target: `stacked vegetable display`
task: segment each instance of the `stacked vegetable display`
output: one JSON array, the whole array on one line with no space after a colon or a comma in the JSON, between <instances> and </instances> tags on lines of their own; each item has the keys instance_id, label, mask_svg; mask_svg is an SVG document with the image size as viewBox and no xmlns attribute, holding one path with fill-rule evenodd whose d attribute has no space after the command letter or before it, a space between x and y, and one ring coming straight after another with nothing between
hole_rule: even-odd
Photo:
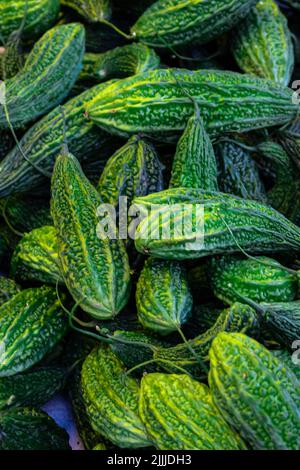
<instances>
[{"instance_id":1,"label":"stacked vegetable display","mask_svg":"<svg viewBox=\"0 0 300 470\"><path fill-rule=\"evenodd\" d=\"M126 5L120 0L0 0L0 214L0 450L69 449L68 435L42 408L57 392L65 395L71 403L79 434L86 449L102 450L115 448L173 450L300 450L300 293L299 283L300 261L300 99L295 85L300 72L298 25L300 1L242 0L135 0Z\"/></svg>"}]
</instances>

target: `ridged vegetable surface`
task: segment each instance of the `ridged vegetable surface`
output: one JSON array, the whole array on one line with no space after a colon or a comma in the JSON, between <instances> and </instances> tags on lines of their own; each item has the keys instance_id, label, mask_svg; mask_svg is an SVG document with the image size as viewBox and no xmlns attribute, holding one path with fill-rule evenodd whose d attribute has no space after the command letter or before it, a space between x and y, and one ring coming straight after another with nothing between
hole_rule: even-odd
<instances>
[{"instance_id":1,"label":"ridged vegetable surface","mask_svg":"<svg viewBox=\"0 0 300 470\"><path fill-rule=\"evenodd\" d=\"M9 376L25 370L38 362L59 342L66 332L68 325L66 314L61 308L55 288L43 286L39 288L31 288L23 290L0 307L0 377Z\"/></svg>"},{"instance_id":2,"label":"ridged vegetable surface","mask_svg":"<svg viewBox=\"0 0 300 470\"><path fill-rule=\"evenodd\" d=\"M251 253L261 253L298 251L300 247L300 232L299 228L275 210L256 201L244 200L227 194L182 188L165 191L134 200L134 203L139 205L145 217L138 226L135 235L135 246L139 252L159 258L176 260L200 258L208 255L240 253L242 248ZM171 225L180 228L169 235L166 231ZM150 205L156 205L157 209L152 207L152 211L148 214Z\"/></svg>"},{"instance_id":3,"label":"ridged vegetable surface","mask_svg":"<svg viewBox=\"0 0 300 470\"><path fill-rule=\"evenodd\" d=\"M6 0L1 2L0 9L0 28L1 34L4 39L7 39L13 31L17 30L21 25L25 16L25 22L23 31L23 35L28 38L32 38L37 37L47 30L54 24L59 12L60 4L59 0Z\"/></svg>"},{"instance_id":4,"label":"ridged vegetable surface","mask_svg":"<svg viewBox=\"0 0 300 470\"><path fill-rule=\"evenodd\" d=\"M55 159L61 148L64 138L63 113L64 115L66 137L70 151L74 153L78 159L83 160L87 159L95 152L101 149L102 154L107 155L106 147L112 140L108 134L103 132L84 117L84 104L95 96L106 84L101 84L94 87L68 101L64 104L55 108L30 128L20 140L20 146L26 156L26 160L16 145L0 163L0 196L3 197L13 193L25 192L44 184L46 180L44 173L49 176L53 169Z\"/></svg>"},{"instance_id":5,"label":"ridged vegetable surface","mask_svg":"<svg viewBox=\"0 0 300 470\"><path fill-rule=\"evenodd\" d=\"M32 408L16 408L0 414L0 450L66 450L70 449L68 441L68 435L65 430L59 427L52 418L42 411Z\"/></svg>"},{"instance_id":6,"label":"ridged vegetable surface","mask_svg":"<svg viewBox=\"0 0 300 470\"><path fill-rule=\"evenodd\" d=\"M6 104L10 120L14 128L19 128L43 115L59 104L68 94L76 80L81 68L85 45L85 32L82 25L74 23L58 26L48 30L35 45L29 54L22 70L16 75L6 81ZM2 106L0 112L0 128L9 128L8 121Z\"/></svg>"},{"instance_id":7,"label":"ridged vegetable surface","mask_svg":"<svg viewBox=\"0 0 300 470\"><path fill-rule=\"evenodd\" d=\"M163 168L153 145L146 140L137 136L133 136L127 143L115 152L107 162L100 178L97 189L103 202L110 204L116 207L119 203L119 197L126 195L129 208L134 197L141 195L145 195L163 190Z\"/></svg>"},{"instance_id":8,"label":"ridged vegetable surface","mask_svg":"<svg viewBox=\"0 0 300 470\"><path fill-rule=\"evenodd\" d=\"M235 432L231 430L213 403L210 391L207 386L192 379L187 375L153 373L147 374L142 378L139 407L139 412L148 434L155 447L160 450L236 450L245 448L244 444Z\"/></svg>"},{"instance_id":9,"label":"ridged vegetable surface","mask_svg":"<svg viewBox=\"0 0 300 470\"><path fill-rule=\"evenodd\" d=\"M261 181L257 166L249 151L244 148L237 142L224 142L218 144L216 147L216 153L218 157L219 165L220 169L218 182L221 191L227 193L228 193L247 199L257 200L264 203L267 201L267 197L263 182Z\"/></svg>"},{"instance_id":10,"label":"ridged vegetable surface","mask_svg":"<svg viewBox=\"0 0 300 470\"><path fill-rule=\"evenodd\" d=\"M34 281L55 284L58 282L62 284L64 283L60 270L60 265L58 253L58 244L55 227L51 226L44 226L25 234L16 247L11 260L10 272L13 277L22 281Z\"/></svg>"},{"instance_id":11,"label":"ridged vegetable surface","mask_svg":"<svg viewBox=\"0 0 300 470\"><path fill-rule=\"evenodd\" d=\"M244 259L224 256L220 259L213 259L210 266L210 278L215 296L229 304L235 301L240 301L244 297L249 298L256 302L288 302L293 300L296 296L298 283L296 273L292 273L283 267L280 263L273 259L265 257L261 257Z\"/></svg>"},{"instance_id":12,"label":"ridged vegetable surface","mask_svg":"<svg viewBox=\"0 0 300 470\"><path fill-rule=\"evenodd\" d=\"M134 448L145 447L151 445L146 434L145 428L140 419L138 412L139 386L137 381L129 376L124 375L126 371L122 364L110 349L100 347L92 351L84 362L82 370L82 380L83 394L88 415L93 428L102 435L110 440L116 445L122 448Z\"/></svg>"},{"instance_id":13,"label":"ridged vegetable surface","mask_svg":"<svg viewBox=\"0 0 300 470\"><path fill-rule=\"evenodd\" d=\"M61 273L72 296L82 309L99 319L109 319L118 314L127 303L130 291L130 270L126 251L122 238L110 239L103 233L99 233L97 225L100 220L97 215L97 210L101 203L100 196L84 175L78 162L73 155L64 151L56 160L52 180L52 190L51 211L58 238L58 247L61 266Z\"/></svg>"},{"instance_id":14,"label":"ridged vegetable surface","mask_svg":"<svg viewBox=\"0 0 300 470\"><path fill-rule=\"evenodd\" d=\"M19 285L13 280L1 275L0 278L0 306L11 298L18 293L19 293L21 289Z\"/></svg>"},{"instance_id":15,"label":"ridged vegetable surface","mask_svg":"<svg viewBox=\"0 0 300 470\"><path fill-rule=\"evenodd\" d=\"M79 80L93 80L100 82L113 78L122 78L158 68L160 61L159 57L154 50L143 44L137 43L133 43L128 45L117 47L106 52L100 53L86 53L83 62L83 68L79 76Z\"/></svg>"},{"instance_id":16,"label":"ridged vegetable surface","mask_svg":"<svg viewBox=\"0 0 300 470\"><path fill-rule=\"evenodd\" d=\"M218 317L213 326L203 333L189 340L188 343L180 343L174 347L164 348L157 348L154 352L153 358L164 361L158 364L166 370L172 372L176 372L176 365L185 369L196 377L201 377L206 371L209 350L213 340L221 331L234 332L242 332L247 334L256 336L259 331L259 323L255 312L250 306L239 303L235 303L228 309L223 310Z\"/></svg>"},{"instance_id":17,"label":"ridged vegetable surface","mask_svg":"<svg viewBox=\"0 0 300 470\"><path fill-rule=\"evenodd\" d=\"M193 299L188 285L186 271L180 264L175 262L155 260L150 258L146 262L138 280L136 295L136 301L138 317L141 324L145 327L162 334L168 334L173 331L177 331L191 316Z\"/></svg>"},{"instance_id":18,"label":"ridged vegetable surface","mask_svg":"<svg viewBox=\"0 0 300 470\"><path fill-rule=\"evenodd\" d=\"M292 100L292 90L272 82L249 75L243 75L238 73L213 70L206 70L190 71L183 69L158 69L124 79L111 85L97 95L86 107L89 118L100 126L107 129L113 133L125 135L143 132L157 136L164 136L184 130L188 118L192 115L193 104L190 98L183 89L198 103L206 130L211 134L220 134L228 132L241 132L253 129L278 125L286 123L295 117L298 107Z\"/></svg>"},{"instance_id":19,"label":"ridged vegetable surface","mask_svg":"<svg viewBox=\"0 0 300 470\"><path fill-rule=\"evenodd\" d=\"M239 66L244 72L254 74L263 78L273 80L284 85L288 85L292 75L294 64L294 54L291 31L289 31L287 18L283 14L274 0L260 0L251 10L249 14L243 22L239 24L233 36L232 49L233 55Z\"/></svg>"},{"instance_id":20,"label":"ridged vegetable surface","mask_svg":"<svg viewBox=\"0 0 300 470\"><path fill-rule=\"evenodd\" d=\"M37 368L24 373L17 374L9 377L2 377L0 380L0 410L12 407L35 406L40 406L44 404L49 400L63 387L66 376L66 370L62 368L49 366Z\"/></svg>"},{"instance_id":21,"label":"ridged vegetable surface","mask_svg":"<svg viewBox=\"0 0 300 470\"><path fill-rule=\"evenodd\" d=\"M213 190L218 191L217 172L217 166L213 148L209 136L207 135L198 107L195 112L189 119L183 134L177 144L176 151L173 162L172 174L169 187L186 187Z\"/></svg>"},{"instance_id":22,"label":"ridged vegetable surface","mask_svg":"<svg viewBox=\"0 0 300 470\"><path fill-rule=\"evenodd\" d=\"M247 15L252 6L254 6L257 0L195 0L191 2L184 0L158 0L146 10L131 29L132 34L142 42L158 47L164 47L187 43L191 42L195 40L200 43L204 43L208 42L232 28L236 24Z\"/></svg>"},{"instance_id":23,"label":"ridged vegetable surface","mask_svg":"<svg viewBox=\"0 0 300 470\"><path fill-rule=\"evenodd\" d=\"M12 227L18 231L22 232L26 232L42 226L47 225L52 223L50 213L50 209L49 200L30 196L31 195L26 196L23 194L17 195L4 199L0 200L0 208L4 214L5 218Z\"/></svg>"},{"instance_id":24,"label":"ridged vegetable surface","mask_svg":"<svg viewBox=\"0 0 300 470\"><path fill-rule=\"evenodd\" d=\"M111 0L62 0L61 2L62 4L71 8L81 15L84 18L88 21L93 22L101 22L101 20L109 19L111 15Z\"/></svg>"},{"instance_id":25,"label":"ridged vegetable surface","mask_svg":"<svg viewBox=\"0 0 300 470\"><path fill-rule=\"evenodd\" d=\"M280 362L276 358L272 353L259 343L243 334L235 333L220 333L214 341L210 351L210 364L209 383L212 393L214 402L225 418L254 449L261 450L298 450L300 445L299 386L299 382L294 374Z\"/></svg>"}]
</instances>

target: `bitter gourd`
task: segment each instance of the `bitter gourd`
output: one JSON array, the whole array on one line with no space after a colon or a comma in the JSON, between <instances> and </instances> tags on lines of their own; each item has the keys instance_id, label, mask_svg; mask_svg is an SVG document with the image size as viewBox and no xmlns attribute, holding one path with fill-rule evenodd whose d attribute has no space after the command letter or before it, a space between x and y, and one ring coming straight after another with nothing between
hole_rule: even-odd
<instances>
[{"instance_id":1,"label":"bitter gourd","mask_svg":"<svg viewBox=\"0 0 300 470\"><path fill-rule=\"evenodd\" d=\"M85 31L82 25L74 23L65 25L57 26L46 32L31 50L21 71L6 82L6 105L10 121L14 128L22 127L46 113L59 104L68 94L76 80L82 66L85 43ZM0 112L0 128L4 129L9 127L8 119L2 105Z\"/></svg>"},{"instance_id":2,"label":"bitter gourd","mask_svg":"<svg viewBox=\"0 0 300 470\"><path fill-rule=\"evenodd\" d=\"M52 223L50 212L49 200L22 194L23 195L17 195L4 199L0 200L0 209L11 227L21 232L27 232L44 225L48 225Z\"/></svg>"},{"instance_id":3,"label":"bitter gourd","mask_svg":"<svg viewBox=\"0 0 300 470\"><path fill-rule=\"evenodd\" d=\"M217 172L217 168L216 161L212 144L204 126L198 107L197 107L194 114L189 119L183 134L179 140L177 145L172 168L172 174L169 187L188 187L218 191Z\"/></svg>"},{"instance_id":4,"label":"bitter gourd","mask_svg":"<svg viewBox=\"0 0 300 470\"><path fill-rule=\"evenodd\" d=\"M259 322L255 310L247 305L239 303L235 303L228 309L223 310L220 314L212 327L208 329L205 333L201 334L185 343L181 343L173 347L165 348L154 348L153 358L158 360L158 363L161 367L170 372L176 372L176 365L188 371L196 377L201 377L206 371L206 366L208 359L209 350L213 340L221 331L234 332L242 332L255 337L259 332Z\"/></svg>"},{"instance_id":5,"label":"bitter gourd","mask_svg":"<svg viewBox=\"0 0 300 470\"><path fill-rule=\"evenodd\" d=\"M101 22L104 18L104 20L108 20L111 15L111 4L110 0L62 0L61 3L66 6L74 10L80 15L88 21L93 22Z\"/></svg>"},{"instance_id":6,"label":"bitter gourd","mask_svg":"<svg viewBox=\"0 0 300 470\"><path fill-rule=\"evenodd\" d=\"M66 377L66 369L59 367L42 367L30 370L26 372L7 377L0 378L0 410L12 407L40 406L44 404L54 396L64 385Z\"/></svg>"},{"instance_id":7,"label":"bitter gourd","mask_svg":"<svg viewBox=\"0 0 300 470\"><path fill-rule=\"evenodd\" d=\"M126 144L116 151L114 155L108 160L102 173L98 184L97 189L103 202L117 207L119 203L119 197L126 195L129 208L134 197L148 194L159 191L163 189L163 168L158 158L158 156L153 146L144 139L138 136L133 136Z\"/></svg>"},{"instance_id":8,"label":"bitter gourd","mask_svg":"<svg viewBox=\"0 0 300 470\"><path fill-rule=\"evenodd\" d=\"M20 140L20 146L26 157L25 159L18 146L14 147L0 163L0 198L15 193L30 191L35 188L45 184L46 179L43 173L51 174L53 169L55 159L62 146L64 132L70 151L75 154L77 158L83 161L90 158L94 153L101 149L103 158L108 157L110 151L116 148L110 136L84 118L84 104L97 94L107 84L101 84L95 86L54 109L30 128Z\"/></svg>"},{"instance_id":9,"label":"bitter gourd","mask_svg":"<svg viewBox=\"0 0 300 470\"><path fill-rule=\"evenodd\" d=\"M110 349L100 347L92 351L84 361L82 369L82 380L83 396L92 427L99 433L121 448L134 448L145 447L151 445L146 434L145 428L139 417L138 410L139 388L138 382L134 379L125 375L125 369L121 363Z\"/></svg>"},{"instance_id":10,"label":"bitter gourd","mask_svg":"<svg viewBox=\"0 0 300 470\"><path fill-rule=\"evenodd\" d=\"M159 258L176 260L200 258L209 255L239 253L242 249L252 253L262 253L296 251L300 249L300 232L299 228L275 210L256 201L244 200L228 194L181 188L168 190L141 198L135 198L134 203L140 208L143 218L135 233L135 246L139 252ZM149 206L153 208L148 216ZM171 228L177 226L177 231Z\"/></svg>"},{"instance_id":11,"label":"bitter gourd","mask_svg":"<svg viewBox=\"0 0 300 470\"><path fill-rule=\"evenodd\" d=\"M70 449L69 442L69 437L66 431L58 426L52 418L43 411L32 408L16 408L0 413L0 450L66 450Z\"/></svg>"},{"instance_id":12,"label":"bitter gourd","mask_svg":"<svg viewBox=\"0 0 300 470\"><path fill-rule=\"evenodd\" d=\"M255 200L266 203L267 199L266 191L263 183L260 177L257 166L249 151L242 147L237 140L237 142L227 142L219 143L216 147L216 152L218 159L220 168L220 172L218 180L219 186L222 192L228 193L247 199Z\"/></svg>"},{"instance_id":13,"label":"bitter gourd","mask_svg":"<svg viewBox=\"0 0 300 470\"><path fill-rule=\"evenodd\" d=\"M2 37L6 40L12 32L18 30L24 20L25 20L22 34L27 38L33 39L39 36L49 29L55 22L59 12L60 6L59 0L4 0L0 6L0 30Z\"/></svg>"},{"instance_id":14,"label":"bitter gourd","mask_svg":"<svg viewBox=\"0 0 300 470\"><path fill-rule=\"evenodd\" d=\"M272 353L259 343L243 334L235 333L220 333L213 342L209 355L210 359L209 386L212 392L214 402L225 418L254 449L265 450L298 450L300 445L299 393L299 382L294 374L277 359Z\"/></svg>"},{"instance_id":15,"label":"bitter gourd","mask_svg":"<svg viewBox=\"0 0 300 470\"><path fill-rule=\"evenodd\" d=\"M54 284L59 283L63 284L64 281L60 271L60 264L58 254L58 244L55 227L51 226L43 226L24 235L14 250L11 261L10 270L11 276L21 281L35 281L45 283Z\"/></svg>"},{"instance_id":16,"label":"bitter gourd","mask_svg":"<svg viewBox=\"0 0 300 470\"><path fill-rule=\"evenodd\" d=\"M117 47L111 50L101 53L86 53L83 60L83 68L79 76L79 80L92 80L97 82L101 82L113 78L121 78L141 73L158 68L160 61L159 57L154 50L146 46L146 45L133 43L128 45Z\"/></svg>"},{"instance_id":17,"label":"bitter gourd","mask_svg":"<svg viewBox=\"0 0 300 470\"><path fill-rule=\"evenodd\" d=\"M61 273L70 292L74 299L83 310L100 319L109 319L118 314L127 303L130 291L130 271L128 259L123 240L118 238L110 239L105 233L99 233L97 225L99 221L97 211L102 201L96 190L84 175L76 158L70 153L65 151L57 157L52 178L52 190L51 211L57 234Z\"/></svg>"},{"instance_id":18,"label":"bitter gourd","mask_svg":"<svg viewBox=\"0 0 300 470\"><path fill-rule=\"evenodd\" d=\"M0 306L3 304L15 295L20 292L21 289L19 285L13 280L1 275L0 278Z\"/></svg>"},{"instance_id":19,"label":"bitter gourd","mask_svg":"<svg viewBox=\"0 0 300 470\"><path fill-rule=\"evenodd\" d=\"M62 311L55 288L43 286L39 288L30 288L22 291L14 296L0 307L0 377L9 376L25 370L38 362L56 345L66 332L68 325L66 314Z\"/></svg>"},{"instance_id":20,"label":"bitter gourd","mask_svg":"<svg viewBox=\"0 0 300 470\"><path fill-rule=\"evenodd\" d=\"M132 35L144 43L158 47L165 47L188 43L197 40L197 43L206 43L228 31L244 17L248 14L252 6L254 6L257 0L220 0L212 1L195 0L191 2L184 0L158 0L146 10L131 29Z\"/></svg>"},{"instance_id":21,"label":"bitter gourd","mask_svg":"<svg viewBox=\"0 0 300 470\"><path fill-rule=\"evenodd\" d=\"M265 257L261 257L244 259L226 256L219 259L215 259L211 261L210 270L210 278L212 287L216 297L229 304L236 301L240 301L244 297L249 298L256 302L287 302L292 301L296 297L298 284L296 271L294 274L283 267L280 263L273 259Z\"/></svg>"},{"instance_id":22,"label":"bitter gourd","mask_svg":"<svg viewBox=\"0 0 300 470\"><path fill-rule=\"evenodd\" d=\"M274 0L260 0L251 10L249 14L245 19L236 29L232 42L232 51L235 59L239 66L244 72L254 74L263 78L273 80L284 85L288 85L291 78L294 66L294 53L291 33L288 27L288 21Z\"/></svg>"},{"instance_id":23,"label":"bitter gourd","mask_svg":"<svg viewBox=\"0 0 300 470\"><path fill-rule=\"evenodd\" d=\"M175 262L155 260L151 258L147 260L138 280L136 292L136 299L137 311L139 320L143 326L161 334L168 334L173 331L177 331L190 317L192 310L193 299L188 285L186 271L180 264Z\"/></svg>"},{"instance_id":24,"label":"bitter gourd","mask_svg":"<svg viewBox=\"0 0 300 470\"><path fill-rule=\"evenodd\" d=\"M211 394L207 386L192 379L187 375L153 373L145 375L142 379L139 406L139 412L148 434L155 447L160 450L232 450L245 449L245 445L234 431L230 428L213 403Z\"/></svg>"},{"instance_id":25,"label":"bitter gourd","mask_svg":"<svg viewBox=\"0 0 300 470\"><path fill-rule=\"evenodd\" d=\"M153 135L157 138L161 135L164 140L167 136L184 130L188 118L192 115L193 105L190 96L198 103L205 128L211 134L220 134L228 132L243 132L248 130L285 124L295 117L299 106L293 102L293 91L268 80L261 79L250 75L214 70L206 70L190 71L183 69L158 69L121 80L109 86L99 93L86 107L87 113L91 120L112 133L126 135L142 132Z\"/></svg>"}]
</instances>

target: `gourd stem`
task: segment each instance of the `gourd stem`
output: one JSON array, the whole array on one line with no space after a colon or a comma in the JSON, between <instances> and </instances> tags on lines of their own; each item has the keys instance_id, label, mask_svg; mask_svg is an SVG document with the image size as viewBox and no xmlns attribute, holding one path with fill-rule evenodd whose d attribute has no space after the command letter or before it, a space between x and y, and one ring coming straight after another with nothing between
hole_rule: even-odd
<instances>
[{"instance_id":1,"label":"gourd stem","mask_svg":"<svg viewBox=\"0 0 300 470\"><path fill-rule=\"evenodd\" d=\"M128 341L124 339L113 336L108 334L107 337L108 338L112 341L118 342L123 344L128 345L136 346L145 347L152 350L154 352L157 348L153 345L149 343L144 343L140 341Z\"/></svg>"},{"instance_id":2,"label":"gourd stem","mask_svg":"<svg viewBox=\"0 0 300 470\"><path fill-rule=\"evenodd\" d=\"M197 354L186 338L180 327L177 325L176 325L178 332L183 340L183 341L189 350L190 352L203 369L207 374L208 372L208 368L207 366L199 355L197 355Z\"/></svg>"},{"instance_id":3,"label":"gourd stem","mask_svg":"<svg viewBox=\"0 0 300 470\"><path fill-rule=\"evenodd\" d=\"M117 26L110 22L102 18L101 23L106 25L114 30L119 34L124 37L124 38L128 40L132 40L134 39L134 35L129 35L124 32L117 27Z\"/></svg>"},{"instance_id":4,"label":"gourd stem","mask_svg":"<svg viewBox=\"0 0 300 470\"><path fill-rule=\"evenodd\" d=\"M229 143L233 143L242 148L251 152L253 152L257 151L257 147L249 146L233 139L224 137L225 138L221 138L216 142L218 143L225 142Z\"/></svg>"}]
</instances>

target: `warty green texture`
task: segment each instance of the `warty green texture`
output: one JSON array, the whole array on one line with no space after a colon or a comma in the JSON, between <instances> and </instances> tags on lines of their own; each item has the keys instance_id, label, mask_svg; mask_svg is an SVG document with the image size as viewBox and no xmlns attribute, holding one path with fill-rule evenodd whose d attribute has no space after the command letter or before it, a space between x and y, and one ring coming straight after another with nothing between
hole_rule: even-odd
<instances>
[{"instance_id":1,"label":"warty green texture","mask_svg":"<svg viewBox=\"0 0 300 470\"><path fill-rule=\"evenodd\" d=\"M125 375L126 369L109 348L104 348L100 347L92 351L85 360L82 369L82 381L83 395L87 411L92 427L100 434L111 441L114 444L122 448L136 448L145 447L151 445L146 434L145 428L139 417L138 411L139 389L138 381L130 377Z\"/></svg>"},{"instance_id":2,"label":"warty green texture","mask_svg":"<svg viewBox=\"0 0 300 470\"><path fill-rule=\"evenodd\" d=\"M222 192L228 193L247 199L255 200L266 203L267 197L263 182L261 181L257 166L249 151L242 147L237 140L237 142L222 142L217 145L215 150L218 158L220 170L218 179L219 187Z\"/></svg>"},{"instance_id":3,"label":"warty green texture","mask_svg":"<svg viewBox=\"0 0 300 470\"><path fill-rule=\"evenodd\" d=\"M159 361L161 360L166 362L158 362L160 366L169 372L176 372L176 366L179 366L196 377L202 377L207 371L208 353L213 340L221 331L234 332L242 332L255 337L259 331L259 323L254 309L246 305L239 303L234 303L231 307L222 311L217 318L215 322L208 330L185 343L180 343L175 346L167 348L155 348L153 357Z\"/></svg>"},{"instance_id":4,"label":"warty green texture","mask_svg":"<svg viewBox=\"0 0 300 470\"><path fill-rule=\"evenodd\" d=\"M43 173L51 174L57 154L59 153L64 139L64 133L63 114L65 121L65 135L70 151L75 154L77 158L83 161L101 149L103 156L107 155L106 147L113 148L111 144L112 140L110 136L84 117L84 104L94 97L107 84L101 84L93 87L63 104L58 106L31 127L20 140L20 146L27 159L25 159L18 146L14 147L0 163L0 198L14 193L25 192L45 184L46 179Z\"/></svg>"},{"instance_id":5,"label":"warty green texture","mask_svg":"<svg viewBox=\"0 0 300 470\"><path fill-rule=\"evenodd\" d=\"M97 82L101 82L113 78L121 78L141 73L158 68L160 61L160 57L156 54L154 50L143 44L137 43L117 47L102 53L85 53L83 61L83 68L79 76L79 80L92 80Z\"/></svg>"},{"instance_id":6,"label":"warty green texture","mask_svg":"<svg viewBox=\"0 0 300 470\"><path fill-rule=\"evenodd\" d=\"M252 9L243 22L239 24L233 36L232 45L232 53L238 65L244 72L253 74L268 79L272 80L283 85L288 85L292 76L294 65L294 52L291 32L289 31L287 19L274 0L261 0Z\"/></svg>"},{"instance_id":7,"label":"warty green texture","mask_svg":"<svg viewBox=\"0 0 300 470\"><path fill-rule=\"evenodd\" d=\"M1 413L0 418L0 450L53 450L69 450L70 448L68 441L69 437L66 431L58 426L52 418L44 412L37 409L24 407L26 408L17 408Z\"/></svg>"},{"instance_id":8,"label":"warty green texture","mask_svg":"<svg viewBox=\"0 0 300 470\"><path fill-rule=\"evenodd\" d=\"M116 239L111 239L107 236L97 231L97 225L100 220L97 214L97 210L102 202L100 197L96 190L84 175L76 158L71 154L64 151L56 160L52 178L52 187L51 212L57 233L59 256L62 275L69 291L74 299L84 311L99 319L109 319L118 314L127 303L130 292L130 269L128 259L123 240L116 235Z\"/></svg>"},{"instance_id":9,"label":"warty green texture","mask_svg":"<svg viewBox=\"0 0 300 470\"><path fill-rule=\"evenodd\" d=\"M273 259L264 257L242 259L239 257L225 256L219 259L213 259L210 264L209 275L210 280L215 296L226 303L230 304L236 301L242 301L243 298L248 298L256 302L288 302L294 300L297 294L298 282L296 272L294 274L283 267L280 263Z\"/></svg>"},{"instance_id":10,"label":"warty green texture","mask_svg":"<svg viewBox=\"0 0 300 470\"><path fill-rule=\"evenodd\" d=\"M44 404L54 396L64 385L66 377L66 370L62 368L48 366L50 367L42 367L30 370L26 372L7 377L0 378L0 410L13 407L34 406L40 406Z\"/></svg>"},{"instance_id":11,"label":"warty green texture","mask_svg":"<svg viewBox=\"0 0 300 470\"><path fill-rule=\"evenodd\" d=\"M126 195L129 208L134 197L138 196L147 195L154 192L160 192L163 188L163 167L159 160L158 156L153 145L146 140L138 136L133 136L127 143L115 152L107 162L100 178L97 189L103 202L117 207L119 203L119 197Z\"/></svg>"},{"instance_id":12,"label":"warty green texture","mask_svg":"<svg viewBox=\"0 0 300 470\"><path fill-rule=\"evenodd\" d=\"M235 333L220 333L213 342L209 355L210 361L209 383L214 402L225 418L250 445L254 450L299 450L300 443L299 382L294 374L269 351L261 344L243 334Z\"/></svg>"},{"instance_id":13,"label":"warty green texture","mask_svg":"<svg viewBox=\"0 0 300 470\"><path fill-rule=\"evenodd\" d=\"M0 277L0 306L6 302L15 295L20 292L21 288L13 279L10 279L2 275Z\"/></svg>"},{"instance_id":14,"label":"warty green texture","mask_svg":"<svg viewBox=\"0 0 300 470\"><path fill-rule=\"evenodd\" d=\"M197 107L194 114L190 117L183 133L177 144L176 150L173 162L172 170L172 174L169 187L187 187L205 189L214 191L218 191L217 172L217 168L215 156L211 141L205 129L198 107Z\"/></svg>"},{"instance_id":15,"label":"warty green texture","mask_svg":"<svg viewBox=\"0 0 300 470\"><path fill-rule=\"evenodd\" d=\"M0 307L0 377L6 377L24 371L38 362L60 341L66 332L68 327L67 316L61 308L56 292L55 288L43 286L39 288L31 288L23 290Z\"/></svg>"},{"instance_id":16,"label":"warty green texture","mask_svg":"<svg viewBox=\"0 0 300 470\"><path fill-rule=\"evenodd\" d=\"M179 189L175 188L141 198L135 198L134 203L140 207L143 218L135 233L135 247L140 252L158 258L176 260L193 259L220 254L240 253L243 249L250 253L261 253L298 251L300 247L300 232L299 228L274 209L255 201L245 200L228 194L183 188ZM170 235L166 230L171 227L178 227L175 231L170 230Z\"/></svg>"},{"instance_id":17,"label":"warty green texture","mask_svg":"<svg viewBox=\"0 0 300 470\"><path fill-rule=\"evenodd\" d=\"M6 81L6 105L11 123L14 128L20 128L43 115L59 104L68 94L76 80L81 68L85 45L85 31L83 26L77 22L64 25L56 26L45 33L35 45L29 54L22 70L12 78ZM10 127L2 105L0 112L0 128L4 129Z\"/></svg>"},{"instance_id":18,"label":"warty green texture","mask_svg":"<svg viewBox=\"0 0 300 470\"><path fill-rule=\"evenodd\" d=\"M284 124L294 118L298 110L299 106L293 103L293 91L276 83L249 75L217 70L206 70L190 71L183 69L158 69L121 80L107 87L94 98L86 107L88 117L97 124L112 133L126 135L142 132L153 135L157 138L161 135L164 141L168 136L183 131L189 118L193 111L193 104L187 93L196 101L199 107L205 128L209 134L217 135L229 132L242 132L254 129Z\"/></svg>"},{"instance_id":19,"label":"warty green texture","mask_svg":"<svg viewBox=\"0 0 300 470\"><path fill-rule=\"evenodd\" d=\"M69 7L74 10L85 19L90 22L100 22L103 20L108 20L111 15L111 0L61 0L61 4L65 6Z\"/></svg>"},{"instance_id":20,"label":"warty green texture","mask_svg":"<svg viewBox=\"0 0 300 470\"><path fill-rule=\"evenodd\" d=\"M43 227L35 229L28 233L26 233L16 246L11 259L10 272L11 276L21 281L33 281L57 285L57 283L64 284L64 280L60 271L60 263L58 253L58 243L56 233L56 229L52 226L43 226Z\"/></svg>"},{"instance_id":21,"label":"warty green texture","mask_svg":"<svg viewBox=\"0 0 300 470\"><path fill-rule=\"evenodd\" d=\"M25 21L22 34L27 38L34 39L49 29L54 24L59 12L60 6L59 0L5 0L1 2L0 9L0 31L2 36L6 41L12 32L20 28L21 25L25 18Z\"/></svg>"},{"instance_id":22,"label":"warty green texture","mask_svg":"<svg viewBox=\"0 0 300 470\"><path fill-rule=\"evenodd\" d=\"M148 434L155 447L160 450L232 450L245 449L243 442L225 421L212 401L212 396L207 386L192 379L187 375L153 373L145 375L142 379L139 406L139 412Z\"/></svg>"},{"instance_id":23,"label":"warty green texture","mask_svg":"<svg viewBox=\"0 0 300 470\"><path fill-rule=\"evenodd\" d=\"M22 31L19 30L12 33L7 40L5 44L4 50L0 54L0 79L5 80L11 78L15 75L21 70L24 65L25 57L23 50L21 39L22 35ZM1 35L1 29L0 32Z\"/></svg>"},{"instance_id":24,"label":"warty green texture","mask_svg":"<svg viewBox=\"0 0 300 470\"><path fill-rule=\"evenodd\" d=\"M292 370L292 371L296 376L299 381L300 379L300 370L299 357L299 353L297 350L293 352L291 352L287 349L279 349L281 350L276 350L272 351L272 352L278 360L284 363L287 367L288 368Z\"/></svg>"},{"instance_id":25,"label":"warty green texture","mask_svg":"<svg viewBox=\"0 0 300 470\"><path fill-rule=\"evenodd\" d=\"M163 47L174 46L195 41L202 44L208 42L229 30L243 18L257 2L257 0L194 0L190 1L184 0L158 0L146 10L131 29L132 35L142 42L157 47Z\"/></svg>"},{"instance_id":26,"label":"warty green texture","mask_svg":"<svg viewBox=\"0 0 300 470\"><path fill-rule=\"evenodd\" d=\"M193 302L192 295L188 285L186 270L177 262L157 260L150 258L146 262L138 280L136 292L136 302L138 317L141 324L145 327L164 335L178 330L185 323L186 323L191 315Z\"/></svg>"}]
</instances>

